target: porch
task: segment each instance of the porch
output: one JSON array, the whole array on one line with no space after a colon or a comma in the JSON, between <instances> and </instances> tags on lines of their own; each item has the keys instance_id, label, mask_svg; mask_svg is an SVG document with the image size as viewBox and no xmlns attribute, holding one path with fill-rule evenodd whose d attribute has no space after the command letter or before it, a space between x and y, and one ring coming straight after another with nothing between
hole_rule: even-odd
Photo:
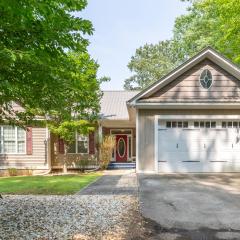
<instances>
[{"instance_id":1,"label":"porch","mask_svg":"<svg viewBox=\"0 0 240 240\"><path fill-rule=\"evenodd\" d=\"M134 128L109 128L103 127L102 132L103 130L103 136L109 135L113 135L115 138L116 143L112 154L112 158L111 163L118 163L119 167L120 166L122 162L122 166L126 165L126 163L135 163L136 159L136 129Z\"/></svg>"},{"instance_id":2,"label":"porch","mask_svg":"<svg viewBox=\"0 0 240 240\"><path fill-rule=\"evenodd\" d=\"M52 169L56 170L60 170L64 168L64 163L66 163L68 169L76 170L91 169L99 167L98 160L98 147L99 129L93 133L90 133L89 136L84 137L76 136L76 140L70 148L71 152L66 155L64 153L64 145L63 141L56 136L52 134L51 135L50 147L51 151L51 163ZM116 142L114 150L113 150L111 163L109 165L109 169L131 169L135 168L136 150L136 133L135 128L108 128L104 127L101 129L102 133L102 137L109 135L115 136Z\"/></svg>"}]
</instances>

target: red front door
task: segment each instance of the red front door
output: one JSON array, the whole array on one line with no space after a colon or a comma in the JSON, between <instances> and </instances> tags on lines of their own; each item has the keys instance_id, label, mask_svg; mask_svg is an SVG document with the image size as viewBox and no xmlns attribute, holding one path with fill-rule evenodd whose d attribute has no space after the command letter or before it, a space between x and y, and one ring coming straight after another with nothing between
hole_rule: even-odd
<instances>
[{"instance_id":1,"label":"red front door","mask_svg":"<svg viewBox=\"0 0 240 240\"><path fill-rule=\"evenodd\" d=\"M127 135L116 135L116 161L119 162L126 162L128 157L128 139Z\"/></svg>"}]
</instances>

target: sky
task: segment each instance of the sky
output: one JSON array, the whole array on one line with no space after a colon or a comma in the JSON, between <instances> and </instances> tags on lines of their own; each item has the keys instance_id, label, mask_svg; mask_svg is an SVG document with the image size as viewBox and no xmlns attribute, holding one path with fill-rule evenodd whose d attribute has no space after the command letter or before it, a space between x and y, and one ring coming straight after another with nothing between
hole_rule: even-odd
<instances>
[{"instance_id":1,"label":"sky","mask_svg":"<svg viewBox=\"0 0 240 240\"><path fill-rule=\"evenodd\" d=\"M88 0L88 5L85 10L81 12L80 16L91 21L95 30L93 35L87 38L90 40L89 52L93 58L97 61L100 66L98 72L98 77L107 76L111 78L110 82L103 83L101 87L102 90L122 90L123 88L124 80L133 74L128 70L127 65L131 58L135 54L135 50L147 43L157 43L162 40L170 39L172 36L172 32L175 18L185 13L186 13L187 3L176 0Z\"/></svg>"}]
</instances>

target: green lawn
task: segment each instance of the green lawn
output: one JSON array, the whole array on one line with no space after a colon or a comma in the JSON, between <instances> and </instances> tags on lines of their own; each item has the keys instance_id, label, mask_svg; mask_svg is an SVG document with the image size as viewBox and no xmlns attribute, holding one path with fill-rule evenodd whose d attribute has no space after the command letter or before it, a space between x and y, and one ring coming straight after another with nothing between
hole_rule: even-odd
<instances>
[{"instance_id":1,"label":"green lawn","mask_svg":"<svg viewBox=\"0 0 240 240\"><path fill-rule=\"evenodd\" d=\"M62 195L73 194L75 193L90 183L94 181L101 176L101 173L91 173L87 174L71 175L47 176L32 176L10 177L4 177L0 178L0 194L31 194L54 195Z\"/></svg>"}]
</instances>

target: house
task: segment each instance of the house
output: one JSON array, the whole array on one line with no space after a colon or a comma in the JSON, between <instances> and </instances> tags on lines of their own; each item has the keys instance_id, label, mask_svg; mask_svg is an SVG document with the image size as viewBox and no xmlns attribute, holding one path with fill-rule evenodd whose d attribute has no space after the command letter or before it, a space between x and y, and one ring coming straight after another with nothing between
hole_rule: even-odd
<instances>
[{"instance_id":1,"label":"house","mask_svg":"<svg viewBox=\"0 0 240 240\"><path fill-rule=\"evenodd\" d=\"M105 91L101 103L101 117L98 128L95 133L91 133L87 136L76 136L76 140L71 147L68 154L69 158L78 156L95 159L97 138L109 134L116 136L116 145L112 157L112 161L117 163L136 162L136 171L140 173L167 173L178 172L182 173L195 172L240 172L240 69L230 61L213 49L208 47L141 92L117 91ZM0 169L6 169L12 167L20 169L30 168L36 171L45 171L51 168L62 169L62 154L65 146L61 140L49 133L48 128L29 127L29 131L26 132L16 127L1 126L1 148Z\"/></svg>"}]
</instances>

